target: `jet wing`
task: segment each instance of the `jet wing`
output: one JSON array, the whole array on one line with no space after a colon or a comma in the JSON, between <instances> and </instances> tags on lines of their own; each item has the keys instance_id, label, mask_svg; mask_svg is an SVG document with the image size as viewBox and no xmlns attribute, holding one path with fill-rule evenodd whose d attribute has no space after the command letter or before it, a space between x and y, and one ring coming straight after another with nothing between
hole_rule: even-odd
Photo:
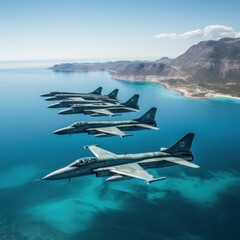
<instances>
[{"instance_id":1,"label":"jet wing","mask_svg":"<svg viewBox=\"0 0 240 240\"><path fill-rule=\"evenodd\" d=\"M127 176L142 179L148 181L150 181L154 179L152 175L151 175L140 166L139 164L135 163L129 163L131 164L126 164L115 166L110 169L111 172L116 173L118 174Z\"/></svg>"},{"instance_id":2,"label":"jet wing","mask_svg":"<svg viewBox=\"0 0 240 240\"><path fill-rule=\"evenodd\" d=\"M101 128L97 128L87 129L88 130L95 130L99 132L100 133L104 133L108 135L113 135L122 137L131 136L127 134L126 134L118 128L116 127L105 127Z\"/></svg>"},{"instance_id":3,"label":"jet wing","mask_svg":"<svg viewBox=\"0 0 240 240\"><path fill-rule=\"evenodd\" d=\"M149 125L145 124L135 124L131 126L136 126L141 127L147 129L155 130L159 130L159 128Z\"/></svg>"},{"instance_id":4,"label":"jet wing","mask_svg":"<svg viewBox=\"0 0 240 240\"><path fill-rule=\"evenodd\" d=\"M89 113L95 115L95 114L100 115L114 116L115 114L110 111L107 109L92 109L90 110L84 110L84 112Z\"/></svg>"},{"instance_id":5,"label":"jet wing","mask_svg":"<svg viewBox=\"0 0 240 240\"><path fill-rule=\"evenodd\" d=\"M165 178L166 177L156 178L155 178L151 175L138 164L136 163L128 163L130 164L116 165L118 166L109 167L109 171L113 173L116 173L120 175L129 177L141 179L145 180L146 183L149 183L157 181L164 180ZM104 169L106 169L105 167Z\"/></svg>"},{"instance_id":6,"label":"jet wing","mask_svg":"<svg viewBox=\"0 0 240 240\"><path fill-rule=\"evenodd\" d=\"M98 158L103 158L114 157L117 155L115 154L110 152L99 147L95 145L90 145L83 147L86 148L90 149L91 152Z\"/></svg>"},{"instance_id":7,"label":"jet wing","mask_svg":"<svg viewBox=\"0 0 240 240\"><path fill-rule=\"evenodd\" d=\"M163 160L177 164L193 168L198 168L201 167L197 165L185 160L181 158L173 157L167 157L169 158L164 158Z\"/></svg>"},{"instance_id":8,"label":"jet wing","mask_svg":"<svg viewBox=\"0 0 240 240\"><path fill-rule=\"evenodd\" d=\"M126 107L121 107L121 109L129 110L130 111L135 112L139 112L140 110L134 108Z\"/></svg>"}]
</instances>

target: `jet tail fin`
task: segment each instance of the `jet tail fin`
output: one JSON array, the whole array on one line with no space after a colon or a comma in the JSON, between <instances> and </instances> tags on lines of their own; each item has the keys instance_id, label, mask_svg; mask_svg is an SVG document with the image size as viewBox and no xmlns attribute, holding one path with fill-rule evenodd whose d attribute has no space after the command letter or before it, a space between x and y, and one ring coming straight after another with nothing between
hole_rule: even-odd
<instances>
[{"instance_id":1,"label":"jet tail fin","mask_svg":"<svg viewBox=\"0 0 240 240\"><path fill-rule=\"evenodd\" d=\"M157 108L154 107L150 109L144 114L139 118L137 119L136 120L140 122L153 122L155 120L155 116L156 114Z\"/></svg>"},{"instance_id":2,"label":"jet tail fin","mask_svg":"<svg viewBox=\"0 0 240 240\"><path fill-rule=\"evenodd\" d=\"M131 108L138 109L139 109L138 103L139 97L139 96L140 95L136 94L132 97L127 101L126 101L124 105Z\"/></svg>"},{"instance_id":3,"label":"jet tail fin","mask_svg":"<svg viewBox=\"0 0 240 240\"><path fill-rule=\"evenodd\" d=\"M193 140L193 139L195 135L194 133L189 133L187 134L171 147L164 150L162 151L165 152L169 153L184 152L188 152L190 151Z\"/></svg>"},{"instance_id":4,"label":"jet tail fin","mask_svg":"<svg viewBox=\"0 0 240 240\"><path fill-rule=\"evenodd\" d=\"M112 99L116 99L119 91L119 89L116 89L114 90L107 95L108 97Z\"/></svg>"},{"instance_id":5,"label":"jet tail fin","mask_svg":"<svg viewBox=\"0 0 240 240\"><path fill-rule=\"evenodd\" d=\"M102 89L102 87L98 87L97 89L90 93L92 94L101 95Z\"/></svg>"}]
</instances>

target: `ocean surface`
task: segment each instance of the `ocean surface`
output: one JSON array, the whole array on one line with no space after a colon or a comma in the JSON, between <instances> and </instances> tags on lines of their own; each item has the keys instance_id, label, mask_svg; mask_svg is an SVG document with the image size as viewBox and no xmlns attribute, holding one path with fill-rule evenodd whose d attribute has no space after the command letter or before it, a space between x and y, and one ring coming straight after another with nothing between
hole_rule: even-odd
<instances>
[{"instance_id":1,"label":"ocean surface","mask_svg":"<svg viewBox=\"0 0 240 240\"><path fill-rule=\"evenodd\" d=\"M177 93L166 89L157 84L137 83L113 80L107 72L79 73L55 73L43 67L32 66L8 67L1 66L0 71L0 100L1 104L0 123L0 240L48 240L57 239L76 240L125 239L129 240L150 239L199 239L239 239L240 233L239 222L240 206L240 101L226 98L217 98L206 100L184 98ZM92 156L91 152L82 146L90 144L98 144L103 148L118 154L157 151L161 147L169 147L188 132L195 132L195 137L192 148L195 158L194 163L200 165L201 169L191 169L181 166L151 170L154 176L166 176L167 180L147 185L140 180L105 183L103 178L96 178L94 175L61 181L34 181L51 172L68 164L81 157ZM57 114L58 109L45 108L48 104L40 94L54 90L89 92L100 86L104 87L102 93L107 94L115 88L119 88L119 99L125 101L136 93L140 94L139 104L141 113L128 113L111 119L107 117L95 118L81 115L63 116ZM136 131L133 137L123 138L116 137L99 139L83 134L59 136L52 134L54 130L67 126L77 121L130 119L138 117L151 107L158 107L156 118L160 131Z\"/></svg>"}]
</instances>

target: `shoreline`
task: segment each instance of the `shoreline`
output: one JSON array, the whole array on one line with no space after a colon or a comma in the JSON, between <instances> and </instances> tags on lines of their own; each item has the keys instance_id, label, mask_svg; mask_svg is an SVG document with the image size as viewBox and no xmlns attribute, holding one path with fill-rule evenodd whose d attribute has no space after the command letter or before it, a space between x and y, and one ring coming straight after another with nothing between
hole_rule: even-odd
<instances>
[{"instance_id":1,"label":"shoreline","mask_svg":"<svg viewBox=\"0 0 240 240\"><path fill-rule=\"evenodd\" d=\"M210 90L205 90L204 96L196 96L192 95L193 93L190 91L185 87L176 87L176 88L169 85L169 84L158 79L150 78L152 79L141 79L141 80L134 77L135 78L127 78L115 76L110 73L112 78L113 79L123 81L136 82L155 83L159 84L167 89L180 93L180 95L187 98L196 99L204 99L223 98L227 98L240 101L240 97L233 96L225 94L217 93L214 92ZM199 92L203 93L202 89L201 91L196 91L194 94L200 94L199 93ZM203 88L201 87L199 86L199 88ZM183 79L178 79L181 80Z\"/></svg>"}]
</instances>

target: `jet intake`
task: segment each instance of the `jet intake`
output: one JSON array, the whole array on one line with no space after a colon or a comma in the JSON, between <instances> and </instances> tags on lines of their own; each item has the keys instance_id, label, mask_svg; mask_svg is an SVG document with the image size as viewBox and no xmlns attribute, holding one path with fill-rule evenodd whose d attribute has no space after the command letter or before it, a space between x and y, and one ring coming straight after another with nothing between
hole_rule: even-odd
<instances>
[{"instance_id":1,"label":"jet intake","mask_svg":"<svg viewBox=\"0 0 240 240\"><path fill-rule=\"evenodd\" d=\"M112 175L112 174L107 168L106 170L102 169L104 170L99 170L95 171L96 173L96 177L103 177Z\"/></svg>"}]
</instances>

